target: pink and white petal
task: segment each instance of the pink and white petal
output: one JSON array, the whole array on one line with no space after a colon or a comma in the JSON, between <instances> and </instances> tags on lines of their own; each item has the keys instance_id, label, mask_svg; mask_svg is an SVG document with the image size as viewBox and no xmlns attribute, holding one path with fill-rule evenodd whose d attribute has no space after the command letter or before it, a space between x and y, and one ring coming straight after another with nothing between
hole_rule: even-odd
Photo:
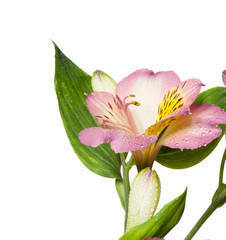
<instances>
[{"instance_id":1,"label":"pink and white petal","mask_svg":"<svg viewBox=\"0 0 226 240\"><path fill-rule=\"evenodd\" d=\"M87 106L91 113L97 120L100 125L104 123L103 122L104 120L108 120L110 119L116 122L117 120L117 118L114 113L117 109L118 108L116 105L115 99L113 95L107 92L93 92L87 96L86 101ZM118 121L119 122L120 122L119 118ZM113 116L114 114L114 118Z\"/></svg>"},{"instance_id":2,"label":"pink and white petal","mask_svg":"<svg viewBox=\"0 0 226 240\"><path fill-rule=\"evenodd\" d=\"M129 108L134 119L139 133L144 133L147 128L151 125L155 123L156 115L158 111L158 107L161 101L168 90L174 86L180 83L180 79L173 71L163 72L159 72L154 75L154 72L146 69L140 69L133 73L128 76L118 83L116 90L117 95L123 100L126 97L132 94L135 95L135 98L127 98L127 103L134 100L140 103L140 106L129 105Z\"/></svg>"},{"instance_id":3,"label":"pink and white petal","mask_svg":"<svg viewBox=\"0 0 226 240\"><path fill-rule=\"evenodd\" d=\"M125 152L134 151L142 149L148 146L157 140L157 136L155 135L148 136L135 134L131 134L123 131L117 130L109 130L98 127L95 127L91 128L87 128L83 130L79 133L79 138L82 144L89 145L89 146L96 147L106 142L110 143L111 147L116 153L120 153Z\"/></svg>"},{"instance_id":4,"label":"pink and white petal","mask_svg":"<svg viewBox=\"0 0 226 240\"><path fill-rule=\"evenodd\" d=\"M206 104L202 105L191 105L191 115L187 116L183 116L183 115L170 124L160 139L158 144L167 146L171 148L188 149L195 149L199 147L204 146L208 144L215 139L220 136L222 131L218 125L221 124L226 124L226 112L220 108L213 105Z\"/></svg>"},{"instance_id":5,"label":"pink and white petal","mask_svg":"<svg viewBox=\"0 0 226 240\"><path fill-rule=\"evenodd\" d=\"M194 101L199 93L201 88L203 85L200 80L196 79L190 79L188 80L180 83L176 86L172 88L167 92L159 105L157 117L156 121L158 122L158 121L169 118L174 117L178 115L188 115L190 106Z\"/></svg>"},{"instance_id":6,"label":"pink and white petal","mask_svg":"<svg viewBox=\"0 0 226 240\"><path fill-rule=\"evenodd\" d=\"M197 97L200 91L202 86L206 86L198 79L189 79L185 81L180 83L178 86L179 91L183 97L184 106L185 105L191 105Z\"/></svg>"}]
</instances>

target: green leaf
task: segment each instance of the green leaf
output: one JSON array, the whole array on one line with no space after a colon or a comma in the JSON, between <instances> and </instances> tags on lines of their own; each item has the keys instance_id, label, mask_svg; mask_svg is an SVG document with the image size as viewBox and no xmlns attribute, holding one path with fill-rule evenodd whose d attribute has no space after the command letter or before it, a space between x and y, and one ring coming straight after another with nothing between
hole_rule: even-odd
<instances>
[{"instance_id":1,"label":"green leaf","mask_svg":"<svg viewBox=\"0 0 226 240\"><path fill-rule=\"evenodd\" d=\"M210 89L209 89L199 94L197 98L194 103L195 104L199 104L199 105L207 103L210 104L212 104L221 108L225 110L226 112L226 87L215 87ZM226 131L226 125L220 125L223 131Z\"/></svg>"},{"instance_id":2,"label":"green leaf","mask_svg":"<svg viewBox=\"0 0 226 240\"><path fill-rule=\"evenodd\" d=\"M201 147L194 150L184 150L182 151L178 149L173 149L166 147L162 147L158 155L157 156L156 161L165 166L169 168L178 169L182 169L187 168L193 166L197 164L206 158L215 148L218 144L224 134L226 130L226 125L220 125L223 131L220 137L219 137L210 143L206 146ZM211 104L218 106L226 111L226 87L215 87L200 93L194 103L201 105L206 103Z\"/></svg>"},{"instance_id":3,"label":"green leaf","mask_svg":"<svg viewBox=\"0 0 226 240\"><path fill-rule=\"evenodd\" d=\"M142 224L134 227L132 228L122 236L119 240L139 240L145 238L149 238L156 237L163 238L179 221L183 213L185 205L186 195L186 190L184 193L169 203L164 206L156 215L149 220Z\"/></svg>"},{"instance_id":4,"label":"green leaf","mask_svg":"<svg viewBox=\"0 0 226 240\"><path fill-rule=\"evenodd\" d=\"M121 204L124 210L125 210L125 201L126 203L125 197L125 193L123 181L120 179L116 179L115 184L116 189L119 197L120 199Z\"/></svg>"},{"instance_id":5,"label":"green leaf","mask_svg":"<svg viewBox=\"0 0 226 240\"><path fill-rule=\"evenodd\" d=\"M186 149L182 151L179 149L173 149L166 147L162 147L156 159L156 161L166 167L174 169L182 169L187 168L193 166L197 164L206 158L215 148L217 146L223 135L223 133L221 136L214 140L206 146L201 147L194 150L188 150Z\"/></svg>"},{"instance_id":6,"label":"green leaf","mask_svg":"<svg viewBox=\"0 0 226 240\"><path fill-rule=\"evenodd\" d=\"M64 55L58 47L54 43L55 49L55 88L58 100L59 108L61 116L67 135L76 154L86 167L95 173L105 177L121 179L120 168L120 160L119 155L113 152L108 144L104 144L96 148L94 148L81 144L78 138L79 132L85 128L99 126L94 118L90 113L85 102L85 94L88 94L92 92L91 81L91 77L83 71Z\"/></svg>"},{"instance_id":7,"label":"green leaf","mask_svg":"<svg viewBox=\"0 0 226 240\"><path fill-rule=\"evenodd\" d=\"M212 104L218 106L226 111L226 87L216 87L209 89L199 94L194 103L195 104L200 104L200 105L205 103Z\"/></svg>"}]
</instances>

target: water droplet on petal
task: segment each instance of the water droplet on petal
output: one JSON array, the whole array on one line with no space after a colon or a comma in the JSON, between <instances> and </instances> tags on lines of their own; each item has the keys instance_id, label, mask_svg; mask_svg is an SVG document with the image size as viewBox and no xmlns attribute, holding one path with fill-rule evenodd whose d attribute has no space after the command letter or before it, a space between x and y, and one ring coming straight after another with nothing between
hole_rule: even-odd
<instances>
[{"instance_id":1,"label":"water droplet on petal","mask_svg":"<svg viewBox=\"0 0 226 240\"><path fill-rule=\"evenodd\" d=\"M203 131L202 134L202 136L205 136L206 135Z\"/></svg>"}]
</instances>

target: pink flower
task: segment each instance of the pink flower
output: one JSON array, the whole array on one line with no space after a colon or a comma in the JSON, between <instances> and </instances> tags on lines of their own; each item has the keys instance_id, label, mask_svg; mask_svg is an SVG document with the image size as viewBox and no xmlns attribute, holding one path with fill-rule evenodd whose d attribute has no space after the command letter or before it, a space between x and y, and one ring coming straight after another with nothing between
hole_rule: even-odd
<instances>
[{"instance_id":1,"label":"pink flower","mask_svg":"<svg viewBox=\"0 0 226 240\"><path fill-rule=\"evenodd\" d=\"M173 148L186 149L194 149L206 145L216 138L221 135L221 129L217 125L226 123L226 112L218 107L209 104L199 105L191 105L198 95L203 84L197 79L191 79L181 82L178 76L172 71L153 73L155 72L145 69L141 69L131 74L119 82L116 87L116 94L114 95L108 92L94 92L88 95L86 99L87 106L92 114L97 120L101 127L88 128L81 131L79 135L80 141L84 144L96 147L103 143L108 142L113 150L117 153L127 152L132 151L138 170L140 170L148 166L152 166L155 157L162 145Z\"/></svg>"}]
</instances>

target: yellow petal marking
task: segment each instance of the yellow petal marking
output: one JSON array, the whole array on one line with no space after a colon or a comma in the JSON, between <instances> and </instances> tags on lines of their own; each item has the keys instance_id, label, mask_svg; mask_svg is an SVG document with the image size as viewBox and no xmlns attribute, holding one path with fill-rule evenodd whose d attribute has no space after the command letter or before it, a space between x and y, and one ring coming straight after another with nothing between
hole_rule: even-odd
<instances>
[{"instance_id":1,"label":"yellow petal marking","mask_svg":"<svg viewBox=\"0 0 226 240\"><path fill-rule=\"evenodd\" d=\"M158 108L158 115L156 121L157 122L161 121L163 119L168 116L175 111L183 106L184 106L183 98L184 98L181 91L180 91L184 86L186 82L181 86L177 86L170 89L165 95Z\"/></svg>"},{"instance_id":2,"label":"yellow petal marking","mask_svg":"<svg viewBox=\"0 0 226 240\"><path fill-rule=\"evenodd\" d=\"M150 135L154 134L158 135L173 121L177 118L179 118L177 116L163 120L165 118L180 108L184 106L184 102L183 91L181 91L185 85L186 83L185 81L182 85L173 87L166 93L158 107L158 112L156 120L156 124L155 124L151 126L145 131L145 135Z\"/></svg>"},{"instance_id":3,"label":"yellow petal marking","mask_svg":"<svg viewBox=\"0 0 226 240\"><path fill-rule=\"evenodd\" d=\"M145 134L146 135L151 135L155 134L158 135L173 121L178 117L173 117L168 119L167 119L159 122L153 125L146 129Z\"/></svg>"}]
</instances>

